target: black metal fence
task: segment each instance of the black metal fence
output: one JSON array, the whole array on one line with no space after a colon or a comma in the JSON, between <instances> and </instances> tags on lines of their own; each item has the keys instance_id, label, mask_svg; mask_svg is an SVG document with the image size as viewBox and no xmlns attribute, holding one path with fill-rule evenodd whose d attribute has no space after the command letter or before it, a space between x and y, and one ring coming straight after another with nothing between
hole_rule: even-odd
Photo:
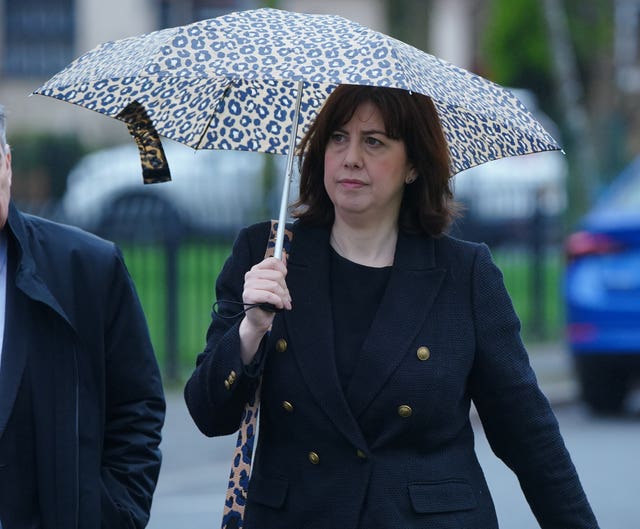
<instances>
[{"instance_id":1,"label":"black metal fence","mask_svg":"<svg viewBox=\"0 0 640 529\"><path fill-rule=\"evenodd\" d=\"M165 378L170 381L178 381L193 368L195 357L204 348L204 337L210 321L210 312L214 297L215 280L230 250L235 234L234 230L201 232L182 220L183 216L170 202L142 191L120 195L106 211L95 231L100 236L116 242L122 249L146 314L157 355L163 366Z\"/></svg>"},{"instance_id":2,"label":"black metal fence","mask_svg":"<svg viewBox=\"0 0 640 529\"><path fill-rule=\"evenodd\" d=\"M95 231L98 235L116 242L123 251L128 268L133 278L147 318L153 343L167 382L179 382L192 371L197 354L203 349L213 301L215 280L231 250L232 243L240 226L222 231L199 232L183 222L180 212L170 203L148 194L135 192L119 196L109 207ZM495 259L504 273L506 283L523 324L524 339L537 340L557 337L561 329L562 313L559 289L562 266L562 258L559 248L559 219L551 218L538 209L531 216L497 226L470 213L451 230L453 235L489 243ZM32 211L65 222L53 206L43 211Z\"/></svg>"},{"instance_id":3,"label":"black metal fence","mask_svg":"<svg viewBox=\"0 0 640 529\"><path fill-rule=\"evenodd\" d=\"M453 225L452 235L468 240L487 243L490 247L495 260L503 273L505 282L521 320L525 339L533 342L560 338L564 320L562 296L562 276L564 268L563 243L566 231L563 215L558 211L551 213L545 209L544 196L538 191L532 190L529 199L532 206L526 215L503 217L487 215L478 215L471 204L463 217ZM501 200L509 200L509 195L504 193Z\"/></svg>"}]
</instances>

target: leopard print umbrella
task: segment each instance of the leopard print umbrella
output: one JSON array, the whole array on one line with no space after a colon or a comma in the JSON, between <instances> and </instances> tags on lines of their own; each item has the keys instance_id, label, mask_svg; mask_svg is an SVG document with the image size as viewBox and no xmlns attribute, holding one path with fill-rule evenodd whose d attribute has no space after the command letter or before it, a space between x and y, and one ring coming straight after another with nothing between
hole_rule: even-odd
<instances>
[{"instance_id":1,"label":"leopard print umbrella","mask_svg":"<svg viewBox=\"0 0 640 529\"><path fill-rule=\"evenodd\" d=\"M560 148L553 138L510 91L490 81L400 41L339 16L304 14L266 8L244 11L103 44L80 57L34 92L82 106L126 122L139 145L146 183L170 177L158 135L162 135L196 149L233 149L285 154L290 150L293 118L298 86L302 86L297 137L301 137L330 92L339 84L358 84L394 87L431 96L436 106L449 144L452 174L491 160Z\"/></svg>"}]
</instances>

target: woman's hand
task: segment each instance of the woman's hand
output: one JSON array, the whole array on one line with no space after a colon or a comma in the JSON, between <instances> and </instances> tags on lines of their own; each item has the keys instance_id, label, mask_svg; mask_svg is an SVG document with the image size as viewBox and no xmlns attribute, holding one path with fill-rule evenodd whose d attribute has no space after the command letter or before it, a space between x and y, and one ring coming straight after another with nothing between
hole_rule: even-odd
<instances>
[{"instance_id":1,"label":"woman's hand","mask_svg":"<svg viewBox=\"0 0 640 529\"><path fill-rule=\"evenodd\" d=\"M290 295L285 280L287 272L285 264L279 259L269 257L252 267L245 275L243 295L243 304L248 305L268 303L279 309L289 310L292 308ZM263 336L269 329L276 314L257 307L246 311L244 318L240 324L241 356L244 363L249 364L255 355Z\"/></svg>"}]
</instances>

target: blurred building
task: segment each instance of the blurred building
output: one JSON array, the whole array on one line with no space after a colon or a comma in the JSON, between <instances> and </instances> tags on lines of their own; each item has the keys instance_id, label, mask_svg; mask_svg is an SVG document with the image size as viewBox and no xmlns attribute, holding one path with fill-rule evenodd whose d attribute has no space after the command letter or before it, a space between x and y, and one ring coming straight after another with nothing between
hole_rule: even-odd
<instances>
[{"instance_id":1,"label":"blurred building","mask_svg":"<svg viewBox=\"0 0 640 529\"><path fill-rule=\"evenodd\" d=\"M0 103L4 105L9 115L9 140L21 136L20 152L16 149L13 194L16 199L32 203L42 203L59 198L66 187L68 171L82 153L69 154L78 144L72 142L64 151L49 142L52 136L75 135L85 148L92 150L123 144L134 144L126 128L120 121L106 118L95 112L41 96L31 96L32 92L73 60L101 43L214 17L233 11L269 6L299 12L337 14L382 32L391 34L417 47L435 54L462 67L474 69L477 9L483 0L324 0L108 0L0 0ZM37 157L38 162L22 169L16 165L30 156L23 139L43 134L47 135L36 141L45 143L51 155ZM393 23L393 10L402 13L402 19Z\"/></svg>"},{"instance_id":2,"label":"blurred building","mask_svg":"<svg viewBox=\"0 0 640 529\"><path fill-rule=\"evenodd\" d=\"M619 89L627 93L640 93L640 0L616 0L615 5L615 57L616 79Z\"/></svg>"},{"instance_id":3,"label":"blurred building","mask_svg":"<svg viewBox=\"0 0 640 529\"><path fill-rule=\"evenodd\" d=\"M221 15L231 11L256 8L268 4L292 11L339 14L380 31L386 31L385 0L283 0L268 2L257 0L108 0L0 0L0 102L5 105L10 116L11 132L78 132L87 143L100 146L131 141L126 128L115 120L106 119L94 112L39 96L30 97L31 92L74 59L102 42L123 38Z\"/></svg>"}]
</instances>

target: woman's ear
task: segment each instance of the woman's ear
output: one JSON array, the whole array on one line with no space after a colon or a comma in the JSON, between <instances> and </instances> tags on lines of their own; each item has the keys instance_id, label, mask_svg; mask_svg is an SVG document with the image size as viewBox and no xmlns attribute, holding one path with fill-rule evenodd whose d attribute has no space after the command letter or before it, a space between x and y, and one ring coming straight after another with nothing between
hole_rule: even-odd
<instances>
[{"instance_id":1,"label":"woman's ear","mask_svg":"<svg viewBox=\"0 0 640 529\"><path fill-rule=\"evenodd\" d=\"M413 183L416 179L417 178L417 174L415 168L412 167L409 171L408 175L405 179L405 184L409 184Z\"/></svg>"}]
</instances>

